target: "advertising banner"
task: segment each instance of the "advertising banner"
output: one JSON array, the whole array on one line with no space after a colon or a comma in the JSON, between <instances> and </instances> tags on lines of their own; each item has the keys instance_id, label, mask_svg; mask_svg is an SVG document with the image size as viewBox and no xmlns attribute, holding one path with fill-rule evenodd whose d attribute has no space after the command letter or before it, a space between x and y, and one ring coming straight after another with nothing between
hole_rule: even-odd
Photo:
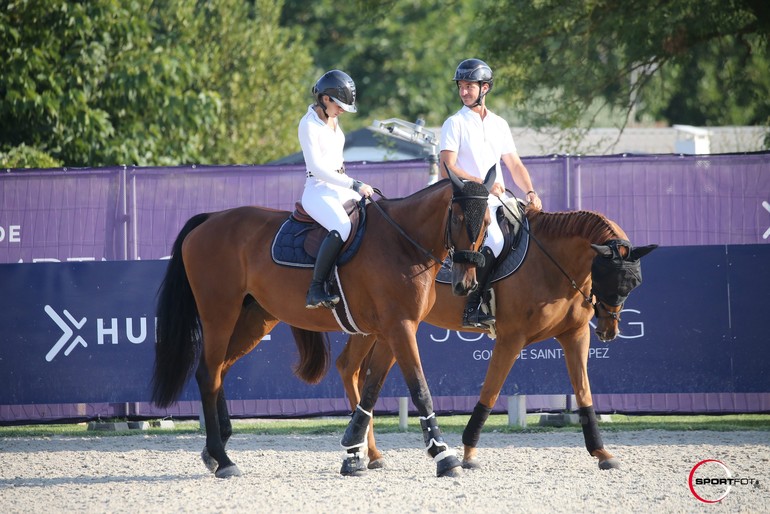
<instances>
[{"instance_id":1,"label":"advertising banner","mask_svg":"<svg viewBox=\"0 0 770 514\"><path fill-rule=\"evenodd\" d=\"M763 322L770 299L770 246L764 245L662 247L643 259L644 283L632 293L622 312L621 336L608 344L592 337L588 367L594 394L770 392L770 357ZM0 264L0 324L0 375L4 377L4 387L0 389L0 405L150 401L149 386L154 359L155 299L166 265L165 260ZM289 328L281 323L256 348L233 367L225 382L229 399L338 398L346 396L333 365L323 382L311 387L290 373L298 355ZM423 323L418 332L421 358L433 396L478 396L496 340L478 334L451 332ZM528 346L521 353L503 389L503 394L570 394L571 390L560 345L553 340ZM393 368L381 396L408 396L401 373ZM329 333L333 359L339 354L348 338L343 332ZM197 386L192 378L180 400L198 400Z\"/></svg>"}]
</instances>

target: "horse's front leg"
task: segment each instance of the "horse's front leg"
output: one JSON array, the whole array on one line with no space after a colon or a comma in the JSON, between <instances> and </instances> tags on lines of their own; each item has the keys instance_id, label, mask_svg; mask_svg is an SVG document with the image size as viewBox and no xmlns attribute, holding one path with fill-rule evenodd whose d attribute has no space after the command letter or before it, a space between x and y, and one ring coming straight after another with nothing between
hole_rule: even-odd
<instances>
[{"instance_id":1,"label":"horse's front leg","mask_svg":"<svg viewBox=\"0 0 770 514\"><path fill-rule=\"evenodd\" d=\"M437 476L459 476L462 468L461 463L455 453L443 439L433 408L432 399L423 371L418 350L415 330L408 331L399 338L391 338L387 339L391 350L400 368L409 389L412 400L420 415L420 421L427 453L435 461L437 468ZM381 337L380 344L384 342Z\"/></svg>"},{"instance_id":2,"label":"horse's front leg","mask_svg":"<svg viewBox=\"0 0 770 514\"><path fill-rule=\"evenodd\" d=\"M599 468L603 470L620 469L620 461L605 449L599 429L596 415L593 406L589 380L587 372L587 365L590 343L590 334L589 325L587 324L574 332L562 335L556 338L563 348L569 376L579 408L579 416L586 447L590 455L598 459Z\"/></svg>"},{"instance_id":3,"label":"horse's front leg","mask_svg":"<svg viewBox=\"0 0 770 514\"><path fill-rule=\"evenodd\" d=\"M475 469L479 467L477 456L477 446L481 432L498 398L503 385L524 345L524 340L516 339L510 335L498 332L498 338L488 366L485 378L478 401L468 422L463 432L462 439L464 447L464 452L462 466L467 469Z\"/></svg>"},{"instance_id":4,"label":"horse's front leg","mask_svg":"<svg viewBox=\"0 0 770 514\"><path fill-rule=\"evenodd\" d=\"M375 336L352 335L336 361L336 366L346 392L352 411L355 411L360 399L360 393L372 359L372 349L377 341ZM373 422L373 417L370 422L367 440L368 444L368 469L378 469L384 467L382 455L376 447ZM388 349L388 359L392 359L392 355ZM386 348L388 345L377 345Z\"/></svg>"}]
</instances>

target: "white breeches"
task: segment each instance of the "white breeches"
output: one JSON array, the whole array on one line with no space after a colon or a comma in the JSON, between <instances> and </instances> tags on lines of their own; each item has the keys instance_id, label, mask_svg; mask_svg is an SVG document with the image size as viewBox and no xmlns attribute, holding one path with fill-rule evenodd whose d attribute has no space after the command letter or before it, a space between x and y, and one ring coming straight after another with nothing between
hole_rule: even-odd
<instances>
[{"instance_id":1,"label":"white breeches","mask_svg":"<svg viewBox=\"0 0 770 514\"><path fill-rule=\"evenodd\" d=\"M497 258L500 254L503 248L504 241L504 237L497 221L497 210L502 206L498 203L497 205L489 205L489 208L492 221L488 227L487 232L487 236L484 245L489 247L492 251L494 256Z\"/></svg>"},{"instance_id":2,"label":"white breeches","mask_svg":"<svg viewBox=\"0 0 770 514\"><path fill-rule=\"evenodd\" d=\"M360 195L351 189L345 188L312 178L306 181L301 201L306 212L316 221L329 231L336 230L344 242L348 239L351 229L350 219L343 206L344 203L351 199L357 201L361 199Z\"/></svg>"}]
</instances>

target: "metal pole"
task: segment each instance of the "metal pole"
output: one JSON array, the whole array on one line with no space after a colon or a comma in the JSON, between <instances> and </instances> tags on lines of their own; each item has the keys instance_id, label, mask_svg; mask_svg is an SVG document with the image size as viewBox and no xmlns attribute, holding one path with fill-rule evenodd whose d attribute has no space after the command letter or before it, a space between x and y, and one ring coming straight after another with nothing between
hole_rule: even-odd
<instances>
[{"instance_id":1,"label":"metal pole","mask_svg":"<svg viewBox=\"0 0 770 514\"><path fill-rule=\"evenodd\" d=\"M408 397L399 397L399 429L406 432L408 424Z\"/></svg>"}]
</instances>

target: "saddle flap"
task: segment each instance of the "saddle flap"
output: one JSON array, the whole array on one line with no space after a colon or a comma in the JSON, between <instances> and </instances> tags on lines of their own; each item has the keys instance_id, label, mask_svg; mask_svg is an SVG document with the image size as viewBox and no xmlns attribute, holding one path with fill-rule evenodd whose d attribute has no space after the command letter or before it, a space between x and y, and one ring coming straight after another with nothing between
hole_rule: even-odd
<instances>
[{"instance_id":1,"label":"saddle flap","mask_svg":"<svg viewBox=\"0 0 770 514\"><path fill-rule=\"evenodd\" d=\"M281 265L292 267L313 267L321 243L328 233L326 229L309 217L299 202L295 206L295 210L280 227L274 238L271 248L271 255L274 262ZM363 236L365 224L365 204L363 200L359 202L352 201L346 202L345 207L351 219L351 235L341 250L337 265L343 265L353 257L361 243Z\"/></svg>"}]
</instances>

